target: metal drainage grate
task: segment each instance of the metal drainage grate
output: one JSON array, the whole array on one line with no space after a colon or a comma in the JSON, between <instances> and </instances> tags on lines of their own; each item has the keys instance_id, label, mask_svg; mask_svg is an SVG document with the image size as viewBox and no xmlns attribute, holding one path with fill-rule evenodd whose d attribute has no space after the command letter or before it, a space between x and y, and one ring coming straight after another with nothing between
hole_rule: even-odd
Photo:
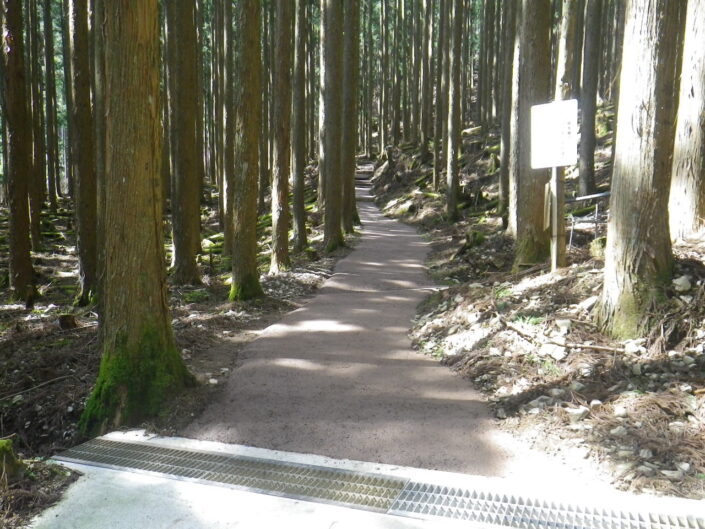
<instances>
[{"instance_id":1,"label":"metal drainage grate","mask_svg":"<svg viewBox=\"0 0 705 529\"><path fill-rule=\"evenodd\" d=\"M279 496L341 505L400 516L425 519L432 518L452 519L520 529L705 529L705 521L698 502L694 502L690 514L647 512L630 507L617 509L593 505L571 504L477 489L455 488L416 482L390 476L211 452L177 449L139 442L119 442L102 439L95 439L64 452L55 459L65 461L162 475L191 481L216 483L235 488Z\"/></svg>"},{"instance_id":2,"label":"metal drainage grate","mask_svg":"<svg viewBox=\"0 0 705 529\"><path fill-rule=\"evenodd\" d=\"M175 449L141 443L118 442L101 439L95 439L64 452L55 459L66 461L149 472L196 481L214 482L237 488L275 495L336 504L380 512L386 512L403 489L407 481L391 477L270 460L190 450Z\"/></svg>"},{"instance_id":3,"label":"metal drainage grate","mask_svg":"<svg viewBox=\"0 0 705 529\"><path fill-rule=\"evenodd\" d=\"M691 515L682 516L609 509L566 504L524 497L473 490L446 487L414 482L408 484L390 509L389 514L426 518L437 517L484 523L524 529L705 529L705 519Z\"/></svg>"}]
</instances>

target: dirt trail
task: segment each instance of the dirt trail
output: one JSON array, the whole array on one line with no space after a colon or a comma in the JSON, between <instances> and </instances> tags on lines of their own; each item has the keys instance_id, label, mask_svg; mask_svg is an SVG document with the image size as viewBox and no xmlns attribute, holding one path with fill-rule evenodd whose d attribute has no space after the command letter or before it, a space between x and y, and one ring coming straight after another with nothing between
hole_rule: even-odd
<instances>
[{"instance_id":1,"label":"dirt trail","mask_svg":"<svg viewBox=\"0 0 705 529\"><path fill-rule=\"evenodd\" d=\"M498 432L481 394L434 360L413 351L407 333L418 303L434 288L423 265L429 246L411 227L384 217L370 200L365 182L358 182L359 210L363 226L361 242L350 255L338 263L334 274L310 302L268 328L241 353L241 364L233 373L219 400L213 403L181 434L194 438L344 458L500 477L535 470L548 471L547 464L538 454L517 454L523 449ZM566 476L571 473L560 465L558 472Z\"/></svg>"}]
</instances>

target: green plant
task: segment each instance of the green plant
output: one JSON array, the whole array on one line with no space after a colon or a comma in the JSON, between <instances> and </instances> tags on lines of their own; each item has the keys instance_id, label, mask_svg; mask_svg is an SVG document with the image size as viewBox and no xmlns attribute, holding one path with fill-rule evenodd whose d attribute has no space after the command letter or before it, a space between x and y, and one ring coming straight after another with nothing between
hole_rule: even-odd
<instances>
[{"instance_id":1,"label":"green plant","mask_svg":"<svg viewBox=\"0 0 705 529\"><path fill-rule=\"evenodd\" d=\"M206 301L210 298L210 294L204 289L198 289L200 290L195 290L183 293L183 298L186 303L198 303Z\"/></svg>"}]
</instances>

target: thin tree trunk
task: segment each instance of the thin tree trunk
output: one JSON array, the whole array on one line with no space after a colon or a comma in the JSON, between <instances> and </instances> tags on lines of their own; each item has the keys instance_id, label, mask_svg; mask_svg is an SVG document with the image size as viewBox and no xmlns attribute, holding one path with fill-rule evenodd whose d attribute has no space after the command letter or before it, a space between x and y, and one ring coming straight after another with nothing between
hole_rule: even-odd
<instances>
[{"instance_id":1,"label":"thin tree trunk","mask_svg":"<svg viewBox=\"0 0 705 529\"><path fill-rule=\"evenodd\" d=\"M44 37L46 90L46 128L47 162L48 194L51 211L55 213L57 205L58 165L57 107L54 62L54 43L53 20L50 0L43 0Z\"/></svg>"},{"instance_id":2,"label":"thin tree trunk","mask_svg":"<svg viewBox=\"0 0 705 529\"><path fill-rule=\"evenodd\" d=\"M291 131L290 127L291 115L291 55L292 37L291 32L292 6L290 0L276 0L275 22L276 48L273 87L273 109L272 122L274 146L272 185L272 254L270 272L276 274L290 267L288 240L290 217L288 201L289 189Z\"/></svg>"},{"instance_id":3,"label":"thin tree trunk","mask_svg":"<svg viewBox=\"0 0 705 529\"><path fill-rule=\"evenodd\" d=\"M304 192L305 188L305 172L306 158L305 142L307 133L306 124L306 100L305 95L306 87L305 68L306 64L305 43L308 23L307 16L307 8L305 0L296 0L295 11L295 26L293 80L293 126L292 149L293 215L294 239L294 251L299 252L305 249L308 245L305 221L306 217Z\"/></svg>"},{"instance_id":4,"label":"thin tree trunk","mask_svg":"<svg viewBox=\"0 0 705 529\"><path fill-rule=\"evenodd\" d=\"M575 39L577 15L576 10L579 3L574 0L563 0L558 47L558 55L556 63L556 71L554 97L555 100L565 100L570 98L573 91L573 84L572 86L575 55Z\"/></svg>"},{"instance_id":5,"label":"thin tree trunk","mask_svg":"<svg viewBox=\"0 0 705 529\"><path fill-rule=\"evenodd\" d=\"M29 44L29 50L27 68L29 73L28 80L30 98L33 150L33 169L29 186L31 244L34 251L41 251L41 218L46 186L46 152L44 118L44 113L42 101L41 73L40 33L36 0L27 3L27 40Z\"/></svg>"},{"instance_id":6,"label":"thin tree trunk","mask_svg":"<svg viewBox=\"0 0 705 529\"><path fill-rule=\"evenodd\" d=\"M448 122L447 151L447 170L446 213L449 221L453 222L458 219L458 212L457 207L459 188L459 165L458 161L460 148L460 80L461 45L463 18L463 0L452 0L451 33L452 44L449 60L449 106L447 118Z\"/></svg>"},{"instance_id":7,"label":"thin tree trunk","mask_svg":"<svg viewBox=\"0 0 705 529\"><path fill-rule=\"evenodd\" d=\"M270 150L269 135L270 137L269 95L272 90L270 79L270 57L271 35L270 28L271 24L270 9L263 8L264 17L263 22L263 29L261 34L262 44L261 50L262 56L262 91L261 89L262 101L261 108L262 110L259 153L260 158L259 167L259 190L258 209L260 214L264 214L266 210L266 198L267 194L270 189Z\"/></svg>"},{"instance_id":8,"label":"thin tree trunk","mask_svg":"<svg viewBox=\"0 0 705 529\"><path fill-rule=\"evenodd\" d=\"M583 74L581 88L581 135L579 153L579 191L582 196L595 193L594 155L596 142L595 122L596 118L596 101L600 63L599 65L601 34L601 24L602 0L587 0L585 26L585 39L583 61Z\"/></svg>"},{"instance_id":9,"label":"thin tree trunk","mask_svg":"<svg viewBox=\"0 0 705 529\"><path fill-rule=\"evenodd\" d=\"M9 284L12 297L25 303L28 308L33 305L34 295L34 275L30 253L31 249L28 202L28 182L31 176L32 166L32 147L30 131L26 124L30 122L29 107L29 96L27 88L23 36L23 16L21 0L3 0L2 6L4 14L2 38L4 108L3 114L6 121L7 139L7 171L9 203Z\"/></svg>"},{"instance_id":10,"label":"thin tree trunk","mask_svg":"<svg viewBox=\"0 0 705 529\"><path fill-rule=\"evenodd\" d=\"M355 196L356 153L358 141L357 112L359 69L359 6L357 2L346 2L344 9L344 34L342 114L341 155L342 201L342 225L345 233L354 233L354 222L360 218L357 212Z\"/></svg>"},{"instance_id":11,"label":"thin tree trunk","mask_svg":"<svg viewBox=\"0 0 705 529\"><path fill-rule=\"evenodd\" d=\"M169 39L168 45L173 48L173 54L168 54L174 61L169 67L169 90L171 102L171 130L174 148L173 153L172 194L173 254L173 281L177 284L200 284L200 273L196 261L200 246L200 193L203 171L198 127L200 83L198 77L198 56L195 0L181 0L166 3ZM233 214L226 210L226 219Z\"/></svg>"},{"instance_id":12,"label":"thin tree trunk","mask_svg":"<svg viewBox=\"0 0 705 529\"><path fill-rule=\"evenodd\" d=\"M262 295L257 264L257 223L259 164L260 128L262 113L261 76L261 36L260 31L261 9L259 0L243 0L238 7L237 30L241 50L238 56L238 65L237 78L241 80L236 87L237 121L236 135L235 176L239 192L235 194L234 239L230 300L246 300Z\"/></svg>"},{"instance_id":13,"label":"thin tree trunk","mask_svg":"<svg viewBox=\"0 0 705 529\"><path fill-rule=\"evenodd\" d=\"M499 202L498 211L502 219L503 228L508 228L508 215L510 191L509 187L511 131L513 84L514 51L516 32L516 1L512 0L504 4L504 30L503 35L504 45L503 49L502 88L501 133L500 160L499 191Z\"/></svg>"},{"instance_id":14,"label":"thin tree trunk","mask_svg":"<svg viewBox=\"0 0 705 529\"><path fill-rule=\"evenodd\" d=\"M440 177L442 168L441 147L444 129L443 126L443 98L442 94L444 87L442 82L444 69L443 68L444 42L446 38L447 14L446 3L450 0L440 0L439 7L439 32L436 51L435 108L434 139L434 144L433 153L434 157L433 172L433 188L438 191L440 184Z\"/></svg>"},{"instance_id":15,"label":"thin tree trunk","mask_svg":"<svg viewBox=\"0 0 705 529\"><path fill-rule=\"evenodd\" d=\"M76 229L79 264L80 291L76 301L82 305L89 303L91 296L97 293L97 187L90 89L91 79L90 74L87 5L86 0L70 0L70 45L72 80L73 121L76 125L73 157L76 161L75 189L76 193Z\"/></svg>"},{"instance_id":16,"label":"thin tree trunk","mask_svg":"<svg viewBox=\"0 0 705 529\"><path fill-rule=\"evenodd\" d=\"M321 120L321 140L322 146L319 163L321 178L325 183L324 236L324 246L327 252L333 251L344 244L341 226L341 185L341 157L340 153L342 120L342 90L341 81L343 22L342 4L336 0L322 0L321 8L321 81L322 103L320 110Z\"/></svg>"}]
</instances>

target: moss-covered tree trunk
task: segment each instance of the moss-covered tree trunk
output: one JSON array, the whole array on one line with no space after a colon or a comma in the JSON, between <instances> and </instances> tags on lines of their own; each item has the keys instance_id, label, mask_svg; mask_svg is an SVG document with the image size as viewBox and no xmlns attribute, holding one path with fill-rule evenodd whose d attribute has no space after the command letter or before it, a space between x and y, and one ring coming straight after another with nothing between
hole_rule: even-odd
<instances>
[{"instance_id":1,"label":"moss-covered tree trunk","mask_svg":"<svg viewBox=\"0 0 705 529\"><path fill-rule=\"evenodd\" d=\"M106 133L105 225L104 314L101 323L102 357L99 375L80 422L81 430L87 433L98 433L122 425L133 424L158 411L168 399L192 381L175 345L166 294L166 282L163 249L162 204L160 168L162 139L160 118L158 0L112 0L105 4L104 34L106 75L105 82Z\"/></svg>"},{"instance_id":2,"label":"moss-covered tree trunk","mask_svg":"<svg viewBox=\"0 0 705 529\"><path fill-rule=\"evenodd\" d=\"M678 90L677 49L682 40L684 3L667 0L635 0L628 3L627 9L616 144L617 148L613 175L605 263L604 285L597 318L606 331L620 338L632 338L639 334L644 318L653 306L663 299L671 278L672 258L668 216L669 191L674 135L674 124Z\"/></svg>"},{"instance_id":3,"label":"moss-covered tree trunk","mask_svg":"<svg viewBox=\"0 0 705 529\"><path fill-rule=\"evenodd\" d=\"M236 127L236 159L235 180L239 192L235 194L234 236L230 300L244 300L262 295L257 264L257 232L258 195L260 128L262 95L261 90L261 66L260 15L261 9L259 0L243 0L238 7L236 21L241 51L238 55L237 72L240 81L236 89L237 122Z\"/></svg>"},{"instance_id":4,"label":"moss-covered tree trunk","mask_svg":"<svg viewBox=\"0 0 705 529\"><path fill-rule=\"evenodd\" d=\"M359 219L356 203L355 190L356 156L358 141L358 107L359 57L359 11L360 7L357 2L347 2L344 7L344 29L343 103L341 149L341 170L343 197L342 212L342 223L345 233L354 233L354 222Z\"/></svg>"},{"instance_id":5,"label":"moss-covered tree trunk","mask_svg":"<svg viewBox=\"0 0 705 529\"><path fill-rule=\"evenodd\" d=\"M32 147L30 131L27 125L30 121L28 96L24 55L22 1L18 0L3 0L3 26L2 41L4 106L2 110L5 118L7 137L7 166L9 214L9 284L12 297L22 301L29 307L33 302L34 294L34 278L30 253L31 245L30 236L28 198L28 182L31 177L32 165Z\"/></svg>"},{"instance_id":6,"label":"moss-covered tree trunk","mask_svg":"<svg viewBox=\"0 0 705 529\"><path fill-rule=\"evenodd\" d=\"M196 0L180 0L176 2L166 2L168 37L168 46L173 47L173 53L167 55L175 61L169 65L169 90L171 102L171 132L173 139L172 208L173 240L174 245L173 260L173 281L178 284L200 284L200 274L196 261L200 246L200 190L203 177L203 168L198 135L200 82L198 76L198 55L196 25Z\"/></svg>"},{"instance_id":7,"label":"moss-covered tree trunk","mask_svg":"<svg viewBox=\"0 0 705 529\"><path fill-rule=\"evenodd\" d=\"M520 28L520 53L517 65L518 71L517 146L518 150L516 200L516 250L514 268L518 269L523 266L543 261L550 255L550 235L544 220L545 185L549 180L549 171L544 169L536 170L531 168L531 148L530 125L531 106L548 102L550 94L550 72L551 68L550 53L551 0L524 0Z\"/></svg>"},{"instance_id":8,"label":"moss-covered tree trunk","mask_svg":"<svg viewBox=\"0 0 705 529\"><path fill-rule=\"evenodd\" d=\"M689 0L683 56L683 65L674 152L672 180L670 190L669 210L671 235L674 239L691 235L705 229L705 0Z\"/></svg>"},{"instance_id":9,"label":"moss-covered tree trunk","mask_svg":"<svg viewBox=\"0 0 705 529\"><path fill-rule=\"evenodd\" d=\"M69 0L69 42L71 62L72 122L75 123L73 159L75 160L76 225L77 245L79 261L80 292L77 297L77 302L82 305L86 305L97 290L97 187L90 88L90 73L87 4L86 0Z\"/></svg>"}]
</instances>

